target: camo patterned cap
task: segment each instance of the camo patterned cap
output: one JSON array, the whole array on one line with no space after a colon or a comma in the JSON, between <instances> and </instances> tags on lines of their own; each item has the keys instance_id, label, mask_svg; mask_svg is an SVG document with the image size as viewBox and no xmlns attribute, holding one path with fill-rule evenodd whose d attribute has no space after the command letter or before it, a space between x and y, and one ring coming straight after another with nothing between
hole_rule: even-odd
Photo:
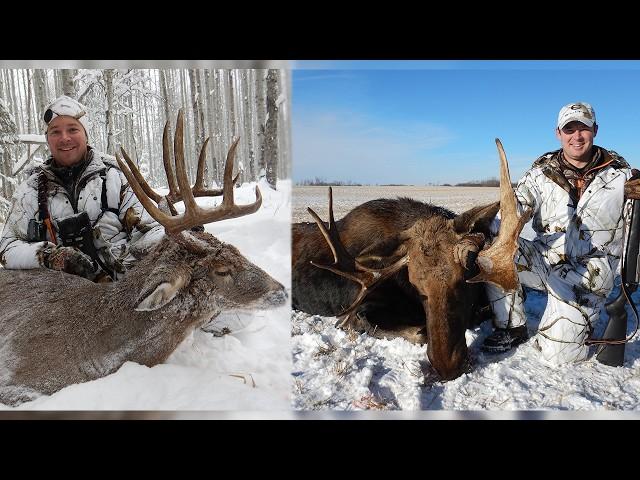
<instances>
[{"instance_id":1,"label":"camo patterned cap","mask_svg":"<svg viewBox=\"0 0 640 480\"><path fill-rule=\"evenodd\" d=\"M583 102L576 102L563 106L558 115L557 128L561 130L564 126L573 121L578 121L591 128L596 122L595 112L590 104Z\"/></svg>"},{"instance_id":2,"label":"camo patterned cap","mask_svg":"<svg viewBox=\"0 0 640 480\"><path fill-rule=\"evenodd\" d=\"M88 124L88 120L86 107L70 97L63 95L54 100L46 109L43 116L43 120L47 125L47 129L50 122L58 116L71 116L81 123L87 135Z\"/></svg>"}]
</instances>

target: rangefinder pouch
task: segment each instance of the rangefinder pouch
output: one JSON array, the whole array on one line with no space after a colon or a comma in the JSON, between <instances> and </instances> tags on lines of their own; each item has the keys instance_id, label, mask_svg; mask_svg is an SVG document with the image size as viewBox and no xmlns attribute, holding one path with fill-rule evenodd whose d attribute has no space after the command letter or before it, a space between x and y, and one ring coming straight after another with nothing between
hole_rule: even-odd
<instances>
[{"instance_id":1,"label":"rangefinder pouch","mask_svg":"<svg viewBox=\"0 0 640 480\"><path fill-rule=\"evenodd\" d=\"M77 248L92 258L96 262L98 257L93 240L93 230L87 212L82 212L77 214L66 217L57 221L58 233L63 245Z\"/></svg>"},{"instance_id":2,"label":"rangefinder pouch","mask_svg":"<svg viewBox=\"0 0 640 480\"><path fill-rule=\"evenodd\" d=\"M27 233L27 242L35 242L47 240L46 239L45 227L44 223L36 219L31 219L28 224Z\"/></svg>"}]
</instances>

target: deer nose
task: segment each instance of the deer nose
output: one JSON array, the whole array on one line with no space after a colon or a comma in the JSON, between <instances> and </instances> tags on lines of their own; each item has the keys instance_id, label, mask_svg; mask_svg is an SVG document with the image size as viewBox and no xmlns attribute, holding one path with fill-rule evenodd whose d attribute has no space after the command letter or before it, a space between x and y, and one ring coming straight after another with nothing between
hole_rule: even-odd
<instances>
[{"instance_id":1,"label":"deer nose","mask_svg":"<svg viewBox=\"0 0 640 480\"><path fill-rule=\"evenodd\" d=\"M263 299L269 304L274 306L281 305L285 303L288 297L288 295L284 289L270 292Z\"/></svg>"}]
</instances>

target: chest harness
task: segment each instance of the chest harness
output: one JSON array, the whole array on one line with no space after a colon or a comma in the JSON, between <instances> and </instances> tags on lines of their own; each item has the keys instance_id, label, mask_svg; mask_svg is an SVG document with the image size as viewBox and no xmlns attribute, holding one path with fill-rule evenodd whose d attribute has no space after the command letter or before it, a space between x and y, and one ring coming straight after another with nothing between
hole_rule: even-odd
<instances>
[{"instance_id":1,"label":"chest harness","mask_svg":"<svg viewBox=\"0 0 640 480\"><path fill-rule=\"evenodd\" d=\"M93 240L93 229L88 214L84 211L57 221L57 229L53 226L48 209L48 178L43 170L38 174L38 221L32 219L29 224L28 235L30 241L45 241L47 232L53 243L57 244L56 230L63 246L75 247L91 257L110 277L114 278L114 272L105 265L98 255ZM108 211L118 215L118 209L108 207L106 169L99 173L102 181L101 202L101 213L96 222ZM31 226L34 221L36 225Z\"/></svg>"}]
</instances>

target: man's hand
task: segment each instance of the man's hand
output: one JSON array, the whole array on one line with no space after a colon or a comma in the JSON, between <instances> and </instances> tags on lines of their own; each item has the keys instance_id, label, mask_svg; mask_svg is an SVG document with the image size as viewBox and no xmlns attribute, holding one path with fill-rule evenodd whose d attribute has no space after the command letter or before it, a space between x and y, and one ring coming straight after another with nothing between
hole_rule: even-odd
<instances>
[{"instance_id":1,"label":"man's hand","mask_svg":"<svg viewBox=\"0 0 640 480\"><path fill-rule=\"evenodd\" d=\"M632 169L632 175L630 179L625 182L624 187L624 195L625 199L640 199L640 170L636 169Z\"/></svg>"},{"instance_id":2,"label":"man's hand","mask_svg":"<svg viewBox=\"0 0 640 480\"><path fill-rule=\"evenodd\" d=\"M42 251L42 265L47 268L80 276L92 280L95 278L95 269L92 261L90 257L76 248L63 246L47 246Z\"/></svg>"},{"instance_id":3,"label":"man's hand","mask_svg":"<svg viewBox=\"0 0 640 480\"><path fill-rule=\"evenodd\" d=\"M484 245L484 235L481 233L466 234L454 247L453 252L454 256L454 260L467 270L470 270L474 268L476 257L477 259L477 254Z\"/></svg>"}]
</instances>

